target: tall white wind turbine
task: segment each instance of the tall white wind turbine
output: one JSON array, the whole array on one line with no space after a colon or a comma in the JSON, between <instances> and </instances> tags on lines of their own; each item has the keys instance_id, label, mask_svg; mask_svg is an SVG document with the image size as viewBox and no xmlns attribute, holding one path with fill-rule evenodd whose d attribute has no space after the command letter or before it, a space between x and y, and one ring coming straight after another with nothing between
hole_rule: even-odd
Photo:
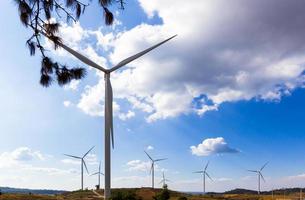
<instances>
[{"instance_id":1,"label":"tall white wind turbine","mask_svg":"<svg viewBox=\"0 0 305 200\"><path fill-rule=\"evenodd\" d=\"M162 179L159 183L160 185L162 183L163 188L166 184L166 182L170 182L171 181L167 179L166 180L165 175L163 170L162 176L163 174Z\"/></svg>"},{"instance_id":2,"label":"tall white wind turbine","mask_svg":"<svg viewBox=\"0 0 305 200\"><path fill-rule=\"evenodd\" d=\"M203 171L197 171L192 173L198 173L203 175L203 194L207 193L206 192L206 175L210 180L214 181L213 180L207 172L207 169L209 165L209 162L208 162L205 167Z\"/></svg>"},{"instance_id":3,"label":"tall white wind turbine","mask_svg":"<svg viewBox=\"0 0 305 200\"><path fill-rule=\"evenodd\" d=\"M100 179L101 175L105 175L101 172L101 163L100 161L98 171L92 174L91 175L91 176L98 175L98 187L100 190Z\"/></svg>"},{"instance_id":4,"label":"tall white wind turbine","mask_svg":"<svg viewBox=\"0 0 305 200\"><path fill-rule=\"evenodd\" d=\"M261 179L262 178L265 183L264 175L263 177L262 171L266 166L268 163L269 162L265 163L259 170L247 170L250 172L256 173L258 176L258 195L260 195L260 191Z\"/></svg>"},{"instance_id":5,"label":"tall white wind turbine","mask_svg":"<svg viewBox=\"0 0 305 200\"><path fill-rule=\"evenodd\" d=\"M86 170L88 174L89 174L89 173L85 160L84 160L85 158L94 147L94 146L90 149L81 157L67 154L63 154L69 157L81 160L81 190L83 190L83 168L84 166Z\"/></svg>"},{"instance_id":6,"label":"tall white wind turbine","mask_svg":"<svg viewBox=\"0 0 305 200\"><path fill-rule=\"evenodd\" d=\"M105 125L104 129L106 130L104 132L105 136L104 145L105 151L104 149L105 157L104 155L105 171L104 169L105 175L105 187L104 198L109 199L111 195L111 142L113 148L114 146L113 123L113 95L112 88L110 80L110 74L131 62L135 60L156 48L177 36L175 35L145 50L127 58L123 60L116 65L109 69L106 69L79 53L64 44L64 43L60 42L57 44L74 56L84 63L94 68L104 72L105 86L105 100L104 121ZM51 38L47 36L49 35L44 34L46 37Z\"/></svg>"},{"instance_id":7,"label":"tall white wind turbine","mask_svg":"<svg viewBox=\"0 0 305 200\"><path fill-rule=\"evenodd\" d=\"M152 176L152 187L154 190L154 171L155 163L161 161L168 159L166 158L158 159L154 159L145 151L144 151L145 153L151 161L151 167L150 172Z\"/></svg>"}]
</instances>

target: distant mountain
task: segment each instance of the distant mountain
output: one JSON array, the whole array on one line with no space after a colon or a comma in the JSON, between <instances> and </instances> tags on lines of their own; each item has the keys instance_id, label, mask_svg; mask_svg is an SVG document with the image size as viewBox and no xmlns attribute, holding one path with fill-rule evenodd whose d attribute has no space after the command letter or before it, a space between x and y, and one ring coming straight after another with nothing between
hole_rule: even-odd
<instances>
[{"instance_id":1,"label":"distant mountain","mask_svg":"<svg viewBox=\"0 0 305 200\"><path fill-rule=\"evenodd\" d=\"M257 194L257 191L255 190L251 190L239 188L237 188L235 189L221 193L212 192L206 193L212 195L221 194L219 195L226 194L248 194L250 195ZM273 190L273 194L282 194L287 193L285 194L298 193L302 189L303 193L305 193L305 188L281 188L283 189L277 189ZM271 195L272 193L272 191L261 191L261 194L266 195Z\"/></svg>"},{"instance_id":2,"label":"distant mountain","mask_svg":"<svg viewBox=\"0 0 305 200\"><path fill-rule=\"evenodd\" d=\"M245 189L239 188L234 189L229 191L227 191L221 194L257 194L257 191Z\"/></svg>"},{"instance_id":3,"label":"distant mountain","mask_svg":"<svg viewBox=\"0 0 305 200\"><path fill-rule=\"evenodd\" d=\"M22 194L28 194L30 193L35 194L50 195L61 194L68 191L61 190L57 190L35 189L28 189L18 188L4 187L0 187L0 191L3 193L7 193Z\"/></svg>"}]
</instances>

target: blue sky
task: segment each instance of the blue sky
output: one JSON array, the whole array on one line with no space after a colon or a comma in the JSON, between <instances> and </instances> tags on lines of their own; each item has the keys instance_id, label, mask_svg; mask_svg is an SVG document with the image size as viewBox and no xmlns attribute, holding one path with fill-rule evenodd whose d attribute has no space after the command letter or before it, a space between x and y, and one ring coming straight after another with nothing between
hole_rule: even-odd
<instances>
[{"instance_id":1,"label":"blue sky","mask_svg":"<svg viewBox=\"0 0 305 200\"><path fill-rule=\"evenodd\" d=\"M128 2L125 10L117 13L115 26L106 28L103 24L102 12L98 6L91 5L78 24L63 24L61 31L62 37L67 44L102 65L108 67L141 50L176 33L178 37L153 52L112 75L115 101L115 148L112 152L112 183L114 187L150 186L149 162L143 151L149 146L154 147L147 151L154 157L168 157L167 161L158 164L156 174L159 183L163 169L168 179L172 180L168 187L178 190L201 191L201 177L191 173L203 168L207 161L211 162L208 172L216 181L207 183L207 191L223 191L238 187L256 189L256 177L245 170L260 168L265 162L270 161L264 172L267 182L262 184L263 189L300 186L305 185L304 133L305 129L303 119L305 95L303 74L305 61L304 24L305 14L301 1L290 2L286 1L234 1L229 5L225 5L225 1L198 1L193 4L182 2L178 5L171 0L165 1L134 0ZM99 160L103 160L103 82L103 76L94 70L89 70L85 79L62 88L55 84L49 88L44 88L39 85L40 56L30 57L25 42L30 33L19 21L14 3L4 0L1 4L0 21L1 27L5 27L0 33L1 72L0 77L0 118L2 143L0 147L0 186L63 189L71 190L79 188L79 165L66 157L62 153L77 155L85 153L92 145L96 147L88 159L90 173L96 171ZM49 53L53 58L78 65L83 65L62 50L55 52L51 48ZM85 176L85 186L91 188L96 184L96 177ZM217 14L223 6L229 6L221 15ZM275 9L272 16L268 10Z\"/></svg>"}]
</instances>

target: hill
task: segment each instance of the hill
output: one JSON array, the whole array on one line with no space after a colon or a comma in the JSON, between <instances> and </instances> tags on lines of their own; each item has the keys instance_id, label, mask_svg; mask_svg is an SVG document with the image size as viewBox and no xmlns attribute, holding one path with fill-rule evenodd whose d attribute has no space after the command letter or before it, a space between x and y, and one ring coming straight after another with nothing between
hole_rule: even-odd
<instances>
[{"instance_id":1,"label":"hill","mask_svg":"<svg viewBox=\"0 0 305 200\"><path fill-rule=\"evenodd\" d=\"M77 191L69 192L57 190L39 190L21 189L2 187L3 188L10 192L5 194L0 195L0 200L96 200L101 199L101 195L103 195L103 190L100 190L95 193L91 190ZM196 194L184 193L174 191L170 191L171 200L178 200L180 196L185 196L189 200L260 200L272 200L271 191L263 191L261 197L257 195L256 191L239 188L222 193L209 193L205 195L200 194ZM115 199L140 200L152 200L155 195L161 191L161 189L141 188L119 188L115 189L112 189L112 194ZM299 199L300 188L290 188L286 189L280 189L274 191L274 199L284 199L286 195L286 199ZM16 193L12 194L13 191L17 191Z\"/></svg>"}]
</instances>

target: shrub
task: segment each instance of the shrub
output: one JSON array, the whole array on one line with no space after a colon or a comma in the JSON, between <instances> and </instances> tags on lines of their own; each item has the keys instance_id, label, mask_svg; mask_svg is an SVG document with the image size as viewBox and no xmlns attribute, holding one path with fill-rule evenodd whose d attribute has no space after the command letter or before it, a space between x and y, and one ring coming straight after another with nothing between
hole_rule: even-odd
<instances>
[{"instance_id":1,"label":"shrub","mask_svg":"<svg viewBox=\"0 0 305 200\"><path fill-rule=\"evenodd\" d=\"M113 200L141 200L141 198L134 193L136 192L126 191L116 191L118 192L113 192L110 199Z\"/></svg>"},{"instance_id":2,"label":"shrub","mask_svg":"<svg viewBox=\"0 0 305 200\"><path fill-rule=\"evenodd\" d=\"M155 200L168 200L170 197L170 193L167 187L167 185L165 185L164 184L163 189L160 193L156 194L153 198Z\"/></svg>"},{"instance_id":3,"label":"shrub","mask_svg":"<svg viewBox=\"0 0 305 200\"><path fill-rule=\"evenodd\" d=\"M178 200L187 200L187 197L183 196L181 197L179 197Z\"/></svg>"}]
</instances>

